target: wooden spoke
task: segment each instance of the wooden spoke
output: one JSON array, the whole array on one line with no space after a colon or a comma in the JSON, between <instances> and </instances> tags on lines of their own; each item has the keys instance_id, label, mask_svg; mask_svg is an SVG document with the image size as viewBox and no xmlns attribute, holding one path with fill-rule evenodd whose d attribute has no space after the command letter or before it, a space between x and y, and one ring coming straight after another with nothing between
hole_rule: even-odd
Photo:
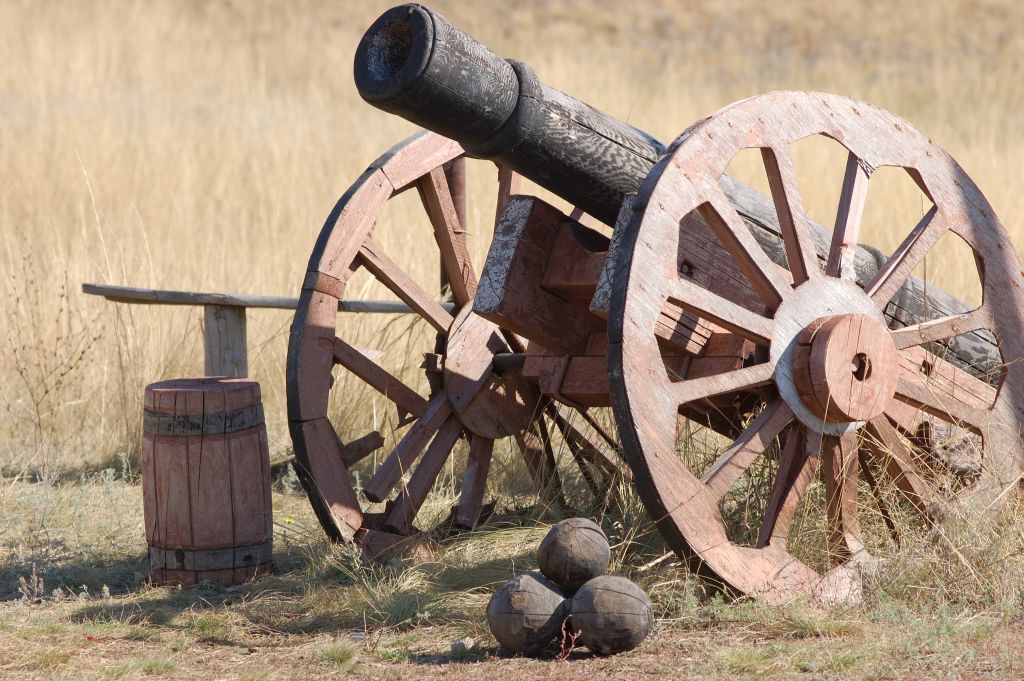
<instances>
[{"instance_id":1,"label":"wooden spoke","mask_svg":"<svg viewBox=\"0 0 1024 681\"><path fill-rule=\"evenodd\" d=\"M857 437L855 433L849 433L840 437L826 436L820 437L821 469L825 492L831 555L842 558L852 556L864 550L857 513L857 487L859 464L857 449ZM808 438L812 445L817 444L818 436Z\"/></svg>"},{"instance_id":2,"label":"wooden spoke","mask_svg":"<svg viewBox=\"0 0 1024 681\"><path fill-rule=\"evenodd\" d=\"M725 494L755 460L759 456L767 449L784 428L792 422L794 417L793 412L780 398L766 405L763 410L726 451L722 453L700 479L712 489L715 497L720 498Z\"/></svg>"},{"instance_id":3,"label":"wooden spoke","mask_svg":"<svg viewBox=\"0 0 1024 681\"><path fill-rule=\"evenodd\" d=\"M923 474L918 470L913 451L884 415L871 420L866 426L867 434L863 441L864 446L869 455L876 459L906 498L921 512L928 521L932 521L942 515L943 503L934 489Z\"/></svg>"},{"instance_id":4,"label":"wooden spoke","mask_svg":"<svg viewBox=\"0 0 1024 681\"><path fill-rule=\"evenodd\" d=\"M892 331L892 337L898 349L903 349L929 342L941 341L963 334L989 328L993 324L987 307L983 306L975 310L932 320L922 322Z\"/></svg>"},{"instance_id":5,"label":"wooden spoke","mask_svg":"<svg viewBox=\"0 0 1024 681\"><path fill-rule=\"evenodd\" d=\"M950 423L960 423L980 431L984 429L991 415L989 411L995 401L997 393L995 388L949 362L919 347L912 347L901 351L899 377L896 388L896 399L909 404Z\"/></svg>"},{"instance_id":6,"label":"wooden spoke","mask_svg":"<svg viewBox=\"0 0 1024 681\"><path fill-rule=\"evenodd\" d=\"M431 398L423 415L405 434L391 453L380 466L364 487L364 494L369 501L378 502L384 501L404 473L409 470L430 439L451 414L451 406L443 391Z\"/></svg>"},{"instance_id":7,"label":"wooden spoke","mask_svg":"<svg viewBox=\"0 0 1024 681\"><path fill-rule=\"evenodd\" d=\"M819 451L816 447L812 452L807 446L803 428L795 425L788 432L777 472L761 526L756 546L760 548L772 544L785 547L790 529L800 503L804 496L817 471Z\"/></svg>"},{"instance_id":8,"label":"wooden spoke","mask_svg":"<svg viewBox=\"0 0 1024 681\"><path fill-rule=\"evenodd\" d=\"M516 434L515 438L535 487L539 492L541 498L550 503L554 503L561 509L567 508L560 478L558 474L546 427L541 417L534 421L531 427Z\"/></svg>"},{"instance_id":9,"label":"wooden spoke","mask_svg":"<svg viewBox=\"0 0 1024 681\"><path fill-rule=\"evenodd\" d=\"M441 470L462 432L462 426L457 418L452 417L445 421L433 439L408 482L395 501L384 522L384 529L403 535L410 534L414 518L418 513Z\"/></svg>"},{"instance_id":10,"label":"wooden spoke","mask_svg":"<svg viewBox=\"0 0 1024 681\"><path fill-rule=\"evenodd\" d=\"M739 266L768 308L773 311L779 306L791 287L779 274L779 268L771 261L752 235L746 225L724 193L719 189L711 192L710 202L701 205L698 209L701 215L733 257L735 262Z\"/></svg>"},{"instance_id":11,"label":"wooden spoke","mask_svg":"<svg viewBox=\"0 0 1024 681\"><path fill-rule=\"evenodd\" d=\"M594 474L594 469L603 472L607 471L599 466L600 458L597 452L573 426L552 406L548 410L550 416L562 435L565 442L586 483L595 499L600 500L605 499L607 489L602 489L602 485L610 481L611 475L607 476L609 481L598 481Z\"/></svg>"},{"instance_id":12,"label":"wooden spoke","mask_svg":"<svg viewBox=\"0 0 1024 681\"><path fill-rule=\"evenodd\" d=\"M594 426L593 418L582 408L577 413L558 402L551 405L553 419L567 441L575 442L588 462L599 469L608 481L623 474L623 466L612 440L598 427ZM582 423L574 419L575 415L581 416Z\"/></svg>"},{"instance_id":13,"label":"wooden spoke","mask_svg":"<svg viewBox=\"0 0 1024 681\"><path fill-rule=\"evenodd\" d=\"M509 197L520 192L521 182L521 177L509 167L503 164L498 164L498 197L496 207L495 220L494 224L496 229L507 204Z\"/></svg>"},{"instance_id":14,"label":"wooden spoke","mask_svg":"<svg viewBox=\"0 0 1024 681\"><path fill-rule=\"evenodd\" d=\"M670 299L680 306L738 335L761 345L768 345L772 335L772 321L767 318L721 296L684 277L680 277L670 282L667 287Z\"/></svg>"},{"instance_id":15,"label":"wooden spoke","mask_svg":"<svg viewBox=\"0 0 1024 681\"><path fill-rule=\"evenodd\" d=\"M831 245L825 270L826 275L855 281L854 261L867 193L869 176L860 160L854 153L850 152L848 156Z\"/></svg>"},{"instance_id":16,"label":"wooden spoke","mask_svg":"<svg viewBox=\"0 0 1024 681\"><path fill-rule=\"evenodd\" d=\"M793 286L798 286L810 278L820 276L820 272L815 248L798 188L794 166L788 147L781 146L776 148L762 148L761 152L785 247L788 265L793 277Z\"/></svg>"},{"instance_id":17,"label":"wooden spoke","mask_svg":"<svg viewBox=\"0 0 1024 681\"><path fill-rule=\"evenodd\" d=\"M362 262L373 275L398 297L415 310L437 330L446 334L453 320L452 316L439 302L429 295L400 268L384 254L383 250L371 240L367 240L360 250L359 255Z\"/></svg>"},{"instance_id":18,"label":"wooden spoke","mask_svg":"<svg viewBox=\"0 0 1024 681\"><path fill-rule=\"evenodd\" d=\"M864 289L878 307L883 308L910 276L914 269L924 256L935 244L945 232L948 227L943 217L939 215L937 207L933 206L919 222L885 264L878 271L872 280Z\"/></svg>"},{"instance_id":19,"label":"wooden spoke","mask_svg":"<svg viewBox=\"0 0 1024 681\"><path fill-rule=\"evenodd\" d=\"M745 392L771 383L774 375L774 367L770 362L729 371L724 373L680 381L672 386L676 393L676 403L680 405L725 394L736 392Z\"/></svg>"},{"instance_id":20,"label":"wooden spoke","mask_svg":"<svg viewBox=\"0 0 1024 681\"><path fill-rule=\"evenodd\" d=\"M420 180L418 185L421 200L427 212L434 230L435 239L440 250L443 265L451 288L455 303L460 307L471 301L476 292L477 280L470 258L465 237L465 226L461 223L445 172L442 168L436 168Z\"/></svg>"},{"instance_id":21,"label":"wooden spoke","mask_svg":"<svg viewBox=\"0 0 1024 681\"><path fill-rule=\"evenodd\" d=\"M494 443L493 439L476 436L472 436L464 479L457 510L456 523L463 527L470 528L475 527L479 517L486 488L486 481L490 468Z\"/></svg>"},{"instance_id":22,"label":"wooden spoke","mask_svg":"<svg viewBox=\"0 0 1024 681\"><path fill-rule=\"evenodd\" d=\"M883 494L879 483L871 469L871 464L867 450L869 445L864 442L858 454L860 470L870 489L878 507L880 513L894 543L898 546L900 545L900 537L888 503Z\"/></svg>"},{"instance_id":23,"label":"wooden spoke","mask_svg":"<svg viewBox=\"0 0 1024 681\"><path fill-rule=\"evenodd\" d=\"M384 445L384 440L379 431L373 431L349 443L342 448L341 456L346 468L350 468L380 448Z\"/></svg>"},{"instance_id":24,"label":"wooden spoke","mask_svg":"<svg viewBox=\"0 0 1024 681\"><path fill-rule=\"evenodd\" d=\"M333 341L333 355L335 363L340 364L393 402L402 410L421 418L427 407L426 400L358 350L341 339L336 337Z\"/></svg>"}]
</instances>

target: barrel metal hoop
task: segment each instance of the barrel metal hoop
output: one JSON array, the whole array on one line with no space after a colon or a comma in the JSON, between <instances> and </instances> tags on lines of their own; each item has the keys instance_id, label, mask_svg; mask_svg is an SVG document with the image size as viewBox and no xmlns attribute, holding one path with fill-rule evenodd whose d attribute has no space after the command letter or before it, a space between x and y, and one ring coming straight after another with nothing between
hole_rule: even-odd
<instances>
[{"instance_id":1,"label":"barrel metal hoop","mask_svg":"<svg viewBox=\"0 0 1024 681\"><path fill-rule=\"evenodd\" d=\"M249 568L269 563L272 556L272 539L262 544L222 549L178 549L149 546L150 569L203 571L241 568Z\"/></svg>"},{"instance_id":2,"label":"barrel metal hoop","mask_svg":"<svg viewBox=\"0 0 1024 681\"><path fill-rule=\"evenodd\" d=\"M260 402L237 410L204 414L162 414L148 410L144 410L144 433L159 436L187 436L227 434L249 429L264 424L263 406Z\"/></svg>"}]
</instances>

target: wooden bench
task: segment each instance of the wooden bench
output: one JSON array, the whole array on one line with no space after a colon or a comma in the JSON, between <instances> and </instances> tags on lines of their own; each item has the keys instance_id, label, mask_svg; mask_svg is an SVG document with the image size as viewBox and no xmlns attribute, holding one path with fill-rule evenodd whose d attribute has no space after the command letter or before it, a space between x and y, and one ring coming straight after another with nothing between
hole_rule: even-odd
<instances>
[{"instance_id":1,"label":"wooden bench","mask_svg":"<svg viewBox=\"0 0 1024 681\"><path fill-rule=\"evenodd\" d=\"M130 304L202 306L204 310L204 374L210 376L246 377L248 373L246 322L246 309L251 308L276 309L296 309L299 299L286 297L164 290L84 283L81 288L84 294L101 296L113 302ZM414 311L402 302L377 300L341 300L338 309L344 312L390 314L406 314Z\"/></svg>"}]
</instances>

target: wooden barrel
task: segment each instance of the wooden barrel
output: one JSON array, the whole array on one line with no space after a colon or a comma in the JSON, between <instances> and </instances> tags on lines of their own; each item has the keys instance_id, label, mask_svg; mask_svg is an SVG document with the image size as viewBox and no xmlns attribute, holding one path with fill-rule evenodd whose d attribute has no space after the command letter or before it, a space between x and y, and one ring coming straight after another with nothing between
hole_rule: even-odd
<instances>
[{"instance_id":1,"label":"wooden barrel","mask_svg":"<svg viewBox=\"0 0 1024 681\"><path fill-rule=\"evenodd\" d=\"M272 539L272 516L268 445L258 382L248 379L204 378L172 380L148 385L145 391L142 464L145 525L151 565L150 578L155 583L195 584L204 581L221 584L239 584L271 569Z\"/></svg>"}]
</instances>

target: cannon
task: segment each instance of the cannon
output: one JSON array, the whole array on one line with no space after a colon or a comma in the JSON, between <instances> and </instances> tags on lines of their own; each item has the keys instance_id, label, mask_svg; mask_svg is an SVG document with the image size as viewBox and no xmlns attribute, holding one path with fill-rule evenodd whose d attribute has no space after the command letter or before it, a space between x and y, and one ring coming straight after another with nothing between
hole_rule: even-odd
<instances>
[{"instance_id":1,"label":"cannon","mask_svg":"<svg viewBox=\"0 0 1024 681\"><path fill-rule=\"evenodd\" d=\"M414 520L458 442L469 442L453 523L470 528L479 520L496 439L514 438L537 489L564 504L552 449L553 433L561 438L596 501L627 476L670 548L731 589L775 602L803 593L828 600L856 597L859 574L883 542L865 531L867 506L897 543L903 511L927 525L992 508L1014 496L1024 465L1021 445L1024 278L1008 235L977 186L948 154L906 121L866 103L823 93L775 92L737 102L688 127L670 146L543 84L526 64L502 59L424 6L404 5L385 12L368 30L355 53L355 81L366 102L427 128L381 155L337 202L313 249L290 334L287 380L289 422L301 481L327 534L380 554L415 532ZM365 270L434 328L436 347L424 356L425 396L346 341L336 323L338 304L354 271ZM444 291L429 291L392 260L374 234L378 216L407 189L416 189L436 244ZM858 234L871 176L881 166L902 169L931 204L890 255L860 243ZM805 214L790 146L814 134L831 138L848 151L834 229L816 225ZM388 398L398 414L392 444L377 430L344 442L327 416L335 365ZM911 274L946 233L957 235L972 249L982 281L982 304L972 307ZM498 182L493 239L481 270L471 263L466 202L465 158L493 160ZM771 192L765 196L725 174L732 159L745 148L759 151ZM729 507L749 500L754 477L767 485L751 528L737 529L729 520ZM522 176L574 206L567 212L517 189ZM794 527L821 526L827 550L807 554ZM593 412L607 406L613 410L617 439Z\"/></svg>"}]
</instances>

